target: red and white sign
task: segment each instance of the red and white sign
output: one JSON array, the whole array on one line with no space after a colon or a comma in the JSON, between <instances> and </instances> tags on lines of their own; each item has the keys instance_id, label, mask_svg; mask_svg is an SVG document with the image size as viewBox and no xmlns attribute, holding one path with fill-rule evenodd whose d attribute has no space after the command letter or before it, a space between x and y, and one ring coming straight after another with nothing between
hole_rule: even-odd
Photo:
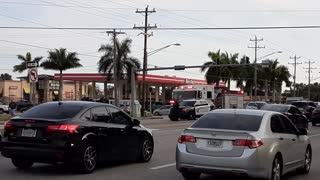
<instances>
[{"instance_id":1,"label":"red and white sign","mask_svg":"<svg viewBox=\"0 0 320 180\"><path fill-rule=\"evenodd\" d=\"M38 72L37 68L30 68L29 71L29 82L32 82L30 83L34 82L38 82Z\"/></svg>"},{"instance_id":2,"label":"red and white sign","mask_svg":"<svg viewBox=\"0 0 320 180\"><path fill-rule=\"evenodd\" d=\"M9 86L9 90L17 90L18 88L18 86Z\"/></svg>"}]
</instances>

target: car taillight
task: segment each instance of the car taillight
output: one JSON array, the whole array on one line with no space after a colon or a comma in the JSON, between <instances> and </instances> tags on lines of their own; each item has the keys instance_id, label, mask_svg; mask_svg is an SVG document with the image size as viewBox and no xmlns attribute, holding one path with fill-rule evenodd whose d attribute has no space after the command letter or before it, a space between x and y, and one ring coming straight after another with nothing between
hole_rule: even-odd
<instances>
[{"instance_id":1,"label":"car taillight","mask_svg":"<svg viewBox=\"0 0 320 180\"><path fill-rule=\"evenodd\" d=\"M196 143L197 141L195 137L193 136L187 135L183 135L179 137L178 142L181 143L186 143L184 142L192 143Z\"/></svg>"},{"instance_id":2,"label":"car taillight","mask_svg":"<svg viewBox=\"0 0 320 180\"><path fill-rule=\"evenodd\" d=\"M245 146L251 148L249 149L254 149L259 147L263 145L263 142L260 140L251 140L237 139L239 140L234 140L233 142L233 146Z\"/></svg>"},{"instance_id":3,"label":"car taillight","mask_svg":"<svg viewBox=\"0 0 320 180\"><path fill-rule=\"evenodd\" d=\"M60 125L51 125L47 127L47 133L51 134L54 133L67 133L72 134L76 132L79 127L79 125L69 125L64 124Z\"/></svg>"},{"instance_id":4,"label":"car taillight","mask_svg":"<svg viewBox=\"0 0 320 180\"><path fill-rule=\"evenodd\" d=\"M185 112L189 112L191 110L188 108L184 108L183 111Z\"/></svg>"},{"instance_id":5,"label":"car taillight","mask_svg":"<svg viewBox=\"0 0 320 180\"><path fill-rule=\"evenodd\" d=\"M14 132L16 130L16 126L11 123L6 121L4 124L4 128L5 132Z\"/></svg>"}]
</instances>

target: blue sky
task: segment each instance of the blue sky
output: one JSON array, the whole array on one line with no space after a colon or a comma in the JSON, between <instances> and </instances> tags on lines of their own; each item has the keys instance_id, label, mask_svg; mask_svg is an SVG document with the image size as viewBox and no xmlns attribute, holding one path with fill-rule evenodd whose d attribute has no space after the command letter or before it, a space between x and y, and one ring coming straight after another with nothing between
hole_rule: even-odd
<instances>
[{"instance_id":1,"label":"blue sky","mask_svg":"<svg viewBox=\"0 0 320 180\"><path fill-rule=\"evenodd\" d=\"M155 8L157 12L149 16L151 24L156 24L160 27L221 27L244 26L281 26L304 25L317 25L320 17L320 3L315 0L228 0L221 1L215 0L157 0L92 0L88 1L82 0L0 0L0 26L75 27L131 27L135 24L142 25L145 17L135 13L136 8L143 9L148 4L151 8ZM237 30L219 31L161 31L153 30L154 35L148 39L149 43L148 47L150 51L172 43L181 43L179 47L173 46L149 57L149 65L168 66L184 64L189 65L199 65L208 60L207 55L208 51L215 51L219 49L232 53L246 54L253 60L253 49L246 48L253 44L248 40L255 35L265 38L261 44L267 47L258 52L259 57L279 50L284 52L269 57L278 58L280 63L289 67L293 73L293 66L287 64L293 61L288 58L296 54L302 57L299 61L304 62L310 59L316 62L312 67L318 67L318 49L320 29L310 29L308 30L253 30L241 31ZM67 71L70 72L97 72L96 64L101 54L96 51L101 44L111 42L106 33L98 31L28 30L0 29L0 40L12 41L50 48L64 47L71 51L93 56L80 56L83 68ZM31 52L33 56L42 56L47 57L47 50L7 43L2 41L0 47L0 72L11 74L15 77L25 74L12 73L12 66L19 63L15 55ZM127 35L120 35L121 38L129 37L133 39L132 50L132 56L139 58L142 62L143 37L138 35L140 31L126 31ZM153 72L154 74L171 75L203 79L204 75L195 69L182 72L169 71ZM298 66L297 82L307 82L307 75L303 67L307 67L306 63ZM320 69L314 69L312 75L314 79L318 78ZM40 73L54 74L54 71L45 71L40 69Z\"/></svg>"}]
</instances>

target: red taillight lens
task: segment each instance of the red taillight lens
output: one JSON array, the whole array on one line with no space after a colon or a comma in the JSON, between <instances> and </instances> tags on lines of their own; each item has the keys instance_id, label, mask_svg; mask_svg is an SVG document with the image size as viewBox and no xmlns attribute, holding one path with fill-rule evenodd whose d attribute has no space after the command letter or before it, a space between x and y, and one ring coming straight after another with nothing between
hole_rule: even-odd
<instances>
[{"instance_id":1,"label":"red taillight lens","mask_svg":"<svg viewBox=\"0 0 320 180\"><path fill-rule=\"evenodd\" d=\"M183 135L179 137L178 142L181 143L186 143L184 142L192 143L196 143L197 141L195 137L193 136L185 135Z\"/></svg>"},{"instance_id":2,"label":"red taillight lens","mask_svg":"<svg viewBox=\"0 0 320 180\"><path fill-rule=\"evenodd\" d=\"M234 140L233 142L233 146L245 146L251 148L249 149L254 149L259 147L263 145L263 142L260 140L251 140L237 139L239 140Z\"/></svg>"},{"instance_id":3,"label":"red taillight lens","mask_svg":"<svg viewBox=\"0 0 320 180\"><path fill-rule=\"evenodd\" d=\"M72 134L76 132L79 127L79 125L67 125L64 124L60 125L51 125L47 127L47 133L51 134L54 133L67 133Z\"/></svg>"},{"instance_id":4,"label":"red taillight lens","mask_svg":"<svg viewBox=\"0 0 320 180\"><path fill-rule=\"evenodd\" d=\"M16 131L17 129L17 127L11 123L7 121L4 123L4 128L5 134L10 133L12 133Z\"/></svg>"}]
</instances>

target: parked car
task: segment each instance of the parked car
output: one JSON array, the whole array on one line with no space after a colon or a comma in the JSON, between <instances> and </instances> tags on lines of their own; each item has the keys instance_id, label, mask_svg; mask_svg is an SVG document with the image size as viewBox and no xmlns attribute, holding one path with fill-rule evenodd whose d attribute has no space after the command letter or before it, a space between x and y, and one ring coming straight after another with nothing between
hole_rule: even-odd
<instances>
[{"instance_id":1,"label":"parked car","mask_svg":"<svg viewBox=\"0 0 320 180\"><path fill-rule=\"evenodd\" d=\"M154 146L154 140L151 131L142 126L138 120L134 119L122 111L117 107L103 103L99 103L83 101L63 101L46 103L36 106L18 116L11 119L5 123L4 128L2 155L7 158L11 158L13 165L20 169L27 169L31 167L34 162L47 163L53 163L62 162L69 166L78 170L83 173L90 173L94 171L98 163L108 161L121 161L128 160L144 162L148 162L152 157Z\"/></svg>"},{"instance_id":2,"label":"parked car","mask_svg":"<svg viewBox=\"0 0 320 180\"><path fill-rule=\"evenodd\" d=\"M9 112L9 106L1 102L0 103L0 114L7 113Z\"/></svg>"},{"instance_id":3,"label":"parked car","mask_svg":"<svg viewBox=\"0 0 320 180\"><path fill-rule=\"evenodd\" d=\"M263 110L274 111L279 112L283 114L289 118L296 127L300 128L304 128L308 129L308 120L306 117L296 106L283 104L268 104L264 106L260 109Z\"/></svg>"},{"instance_id":4,"label":"parked car","mask_svg":"<svg viewBox=\"0 0 320 180\"><path fill-rule=\"evenodd\" d=\"M205 114L210 111L211 111L211 107L208 101L206 100L197 100L194 99L190 100L185 100L179 103L179 105L178 109L176 108L171 108L170 111L169 116L170 120L178 120L179 118L184 119L191 119L195 120L196 118L201 116Z\"/></svg>"},{"instance_id":5,"label":"parked car","mask_svg":"<svg viewBox=\"0 0 320 180\"><path fill-rule=\"evenodd\" d=\"M299 108L299 110L303 112L306 117L307 117L310 122L312 118L312 113L313 111L317 106L314 102L310 101L296 101L291 104Z\"/></svg>"},{"instance_id":6,"label":"parked car","mask_svg":"<svg viewBox=\"0 0 320 180\"><path fill-rule=\"evenodd\" d=\"M33 107L33 103L32 105L31 102L27 100L21 100L16 102L17 104L17 111L23 112Z\"/></svg>"},{"instance_id":7,"label":"parked car","mask_svg":"<svg viewBox=\"0 0 320 180\"><path fill-rule=\"evenodd\" d=\"M153 112L153 115L158 116L164 115L168 115L170 112L171 106L170 105L166 105L161 107L157 109L156 108Z\"/></svg>"},{"instance_id":8,"label":"parked car","mask_svg":"<svg viewBox=\"0 0 320 180\"><path fill-rule=\"evenodd\" d=\"M311 121L313 126L315 126L320 123L320 106L317 106L312 113L312 116Z\"/></svg>"},{"instance_id":9,"label":"parked car","mask_svg":"<svg viewBox=\"0 0 320 180\"><path fill-rule=\"evenodd\" d=\"M266 102L262 101L257 101L255 102L250 102L246 105L246 109L261 109L264 105L268 104Z\"/></svg>"},{"instance_id":10,"label":"parked car","mask_svg":"<svg viewBox=\"0 0 320 180\"><path fill-rule=\"evenodd\" d=\"M270 111L239 109L219 109L210 112L203 116L188 128L184 130L178 140L176 150L176 167L186 180L194 180L198 179L201 173L211 174L222 173L240 175L271 180L280 180L282 176L289 172L297 169L302 173L307 173L310 171L312 156L312 150L311 143L307 135L307 129L297 129L287 117L280 113Z\"/></svg>"}]
</instances>

